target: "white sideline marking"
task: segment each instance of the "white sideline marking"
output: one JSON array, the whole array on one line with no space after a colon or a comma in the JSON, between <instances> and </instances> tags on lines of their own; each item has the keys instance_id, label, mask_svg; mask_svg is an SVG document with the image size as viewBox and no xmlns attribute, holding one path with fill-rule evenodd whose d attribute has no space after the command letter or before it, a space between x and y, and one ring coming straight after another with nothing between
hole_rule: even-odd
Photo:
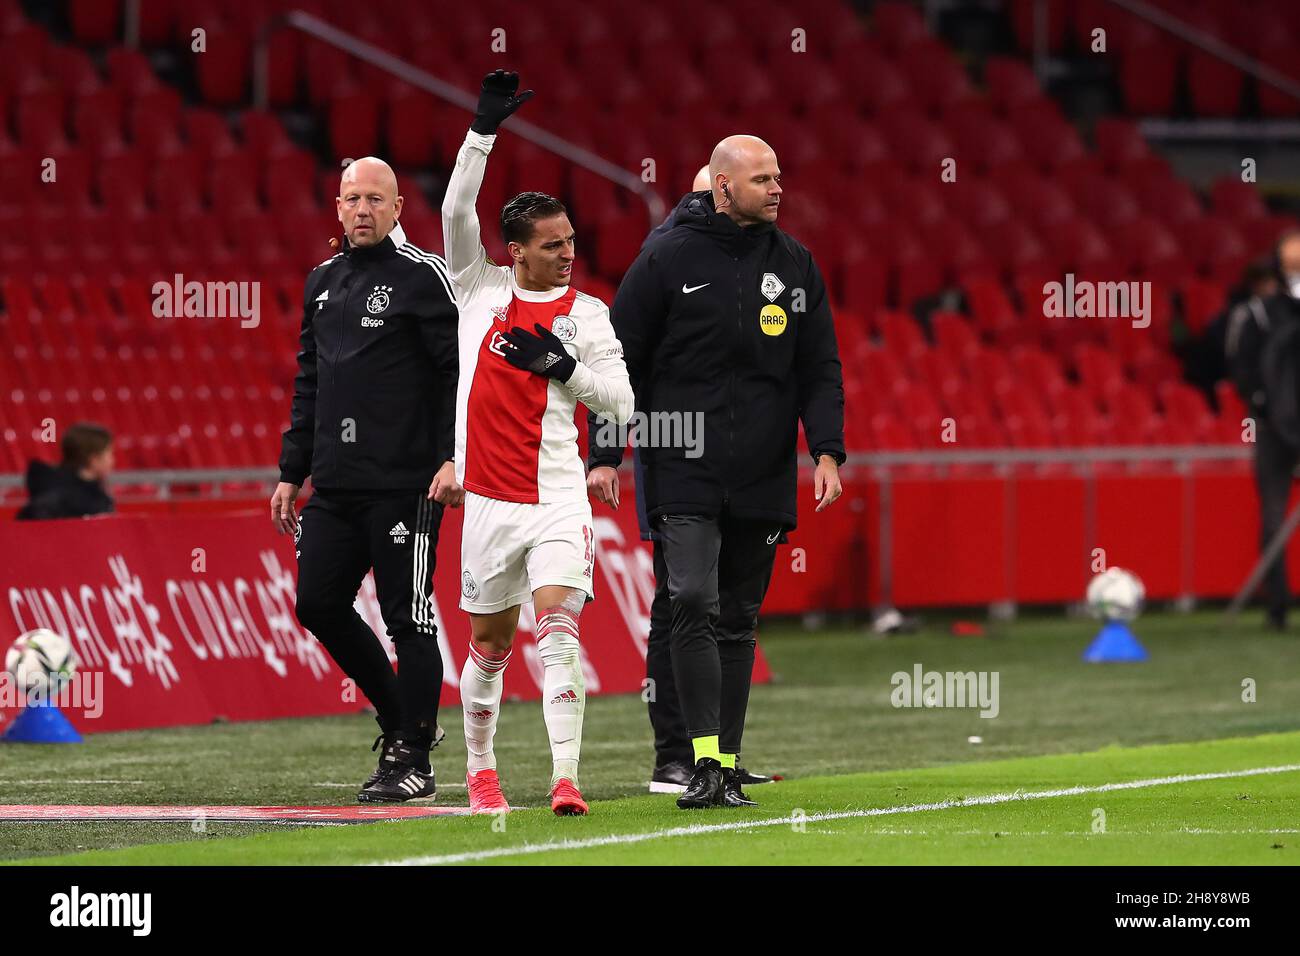
<instances>
[{"instance_id":1,"label":"white sideline marking","mask_svg":"<svg viewBox=\"0 0 1300 956\"><path fill-rule=\"evenodd\" d=\"M1078 786L1053 790L994 794L930 803L812 814L799 818L787 816L712 824L698 824L640 833L611 835L585 839L557 841L451 854L414 857L369 865L406 866L451 864L512 856L591 848L611 845L630 844L665 838L686 837L772 826L785 826L794 822L809 823L949 809L957 807L991 805L1038 799L1145 788L1164 785L1300 771L1300 763L1243 770L1180 775L1090 786Z\"/></svg>"}]
</instances>

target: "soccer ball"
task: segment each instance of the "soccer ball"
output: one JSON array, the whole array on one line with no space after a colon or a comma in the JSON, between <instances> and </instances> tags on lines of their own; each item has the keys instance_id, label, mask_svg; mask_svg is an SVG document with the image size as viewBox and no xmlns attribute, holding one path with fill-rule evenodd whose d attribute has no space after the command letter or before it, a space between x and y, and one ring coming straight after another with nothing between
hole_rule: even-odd
<instances>
[{"instance_id":1,"label":"soccer ball","mask_svg":"<svg viewBox=\"0 0 1300 956\"><path fill-rule=\"evenodd\" d=\"M76 669L76 655L70 641L52 630L40 628L25 633L17 638L6 654L5 669L15 680L19 688L26 694L41 694L70 680Z\"/></svg>"},{"instance_id":2,"label":"soccer ball","mask_svg":"<svg viewBox=\"0 0 1300 956\"><path fill-rule=\"evenodd\" d=\"M1130 571L1115 566L1093 577L1087 588L1086 601L1090 613L1105 620L1131 621L1136 618L1142 609L1145 598L1145 589L1140 579Z\"/></svg>"}]
</instances>

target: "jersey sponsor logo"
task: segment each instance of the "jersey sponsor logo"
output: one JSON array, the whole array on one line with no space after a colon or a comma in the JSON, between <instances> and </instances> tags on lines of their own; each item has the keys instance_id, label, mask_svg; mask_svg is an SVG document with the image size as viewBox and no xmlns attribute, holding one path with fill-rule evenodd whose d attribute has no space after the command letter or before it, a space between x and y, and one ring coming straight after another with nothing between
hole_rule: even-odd
<instances>
[{"instance_id":1,"label":"jersey sponsor logo","mask_svg":"<svg viewBox=\"0 0 1300 956\"><path fill-rule=\"evenodd\" d=\"M767 305L762 308L759 319L760 328L767 336L779 336L785 331L787 324L787 315L781 307L776 305Z\"/></svg>"},{"instance_id":2,"label":"jersey sponsor logo","mask_svg":"<svg viewBox=\"0 0 1300 956\"><path fill-rule=\"evenodd\" d=\"M479 594L479 587L472 575L468 570L464 570L462 577L462 592L465 597L470 600L475 600Z\"/></svg>"},{"instance_id":3,"label":"jersey sponsor logo","mask_svg":"<svg viewBox=\"0 0 1300 956\"><path fill-rule=\"evenodd\" d=\"M511 347L502 332L494 329L491 334L488 344L488 350L493 353L503 358L505 357L504 348Z\"/></svg>"},{"instance_id":4,"label":"jersey sponsor logo","mask_svg":"<svg viewBox=\"0 0 1300 956\"><path fill-rule=\"evenodd\" d=\"M576 324L567 314L555 317L551 330L561 342L571 342L576 338L577 332Z\"/></svg>"},{"instance_id":5,"label":"jersey sponsor logo","mask_svg":"<svg viewBox=\"0 0 1300 956\"><path fill-rule=\"evenodd\" d=\"M684 283L682 287L682 294L689 294L711 285L711 282L689 287Z\"/></svg>"},{"instance_id":6,"label":"jersey sponsor logo","mask_svg":"<svg viewBox=\"0 0 1300 956\"><path fill-rule=\"evenodd\" d=\"M385 324L383 319L372 318L363 316L361 319L361 326L364 328L376 328L381 327Z\"/></svg>"},{"instance_id":7,"label":"jersey sponsor logo","mask_svg":"<svg viewBox=\"0 0 1300 956\"><path fill-rule=\"evenodd\" d=\"M392 528L389 533L392 539L393 543L398 545L405 544L406 538L410 533L404 523L399 521L397 525Z\"/></svg>"},{"instance_id":8,"label":"jersey sponsor logo","mask_svg":"<svg viewBox=\"0 0 1300 956\"><path fill-rule=\"evenodd\" d=\"M760 293L771 302L775 302L778 296L784 291L785 287L779 278L773 273L765 273L762 278L760 285Z\"/></svg>"},{"instance_id":9,"label":"jersey sponsor logo","mask_svg":"<svg viewBox=\"0 0 1300 956\"><path fill-rule=\"evenodd\" d=\"M366 306L368 311L372 314L377 314L384 311L390 303L390 298L389 293L393 290L390 286L376 285L367 298Z\"/></svg>"}]
</instances>

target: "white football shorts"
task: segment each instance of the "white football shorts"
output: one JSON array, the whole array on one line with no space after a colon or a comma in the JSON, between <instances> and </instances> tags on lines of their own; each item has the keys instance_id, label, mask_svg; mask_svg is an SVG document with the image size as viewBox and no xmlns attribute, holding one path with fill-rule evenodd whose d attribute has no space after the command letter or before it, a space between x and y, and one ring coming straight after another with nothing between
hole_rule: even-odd
<instances>
[{"instance_id":1,"label":"white football shorts","mask_svg":"<svg viewBox=\"0 0 1300 956\"><path fill-rule=\"evenodd\" d=\"M466 491L461 545L462 585L460 609L477 614L495 613L531 601L532 592L542 586L565 586L583 591L592 601L595 554L594 524L588 499L538 504L503 501Z\"/></svg>"}]
</instances>

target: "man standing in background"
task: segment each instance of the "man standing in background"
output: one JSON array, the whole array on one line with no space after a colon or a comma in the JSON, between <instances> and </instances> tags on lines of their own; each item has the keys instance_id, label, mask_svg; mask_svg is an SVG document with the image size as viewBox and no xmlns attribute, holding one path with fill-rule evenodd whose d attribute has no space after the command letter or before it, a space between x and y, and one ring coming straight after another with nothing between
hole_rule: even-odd
<instances>
[{"instance_id":1,"label":"man standing in background","mask_svg":"<svg viewBox=\"0 0 1300 956\"><path fill-rule=\"evenodd\" d=\"M1273 295L1249 297L1230 317L1225 347L1235 386L1255 421L1254 470L1260 505L1260 548L1262 552L1283 526L1295 468L1300 459L1300 406L1297 395L1300 354L1300 230L1291 230L1280 237L1276 246L1275 266L1280 287ZM1267 616L1272 628L1285 630L1290 600L1284 550L1268 569L1264 581Z\"/></svg>"}]
</instances>

